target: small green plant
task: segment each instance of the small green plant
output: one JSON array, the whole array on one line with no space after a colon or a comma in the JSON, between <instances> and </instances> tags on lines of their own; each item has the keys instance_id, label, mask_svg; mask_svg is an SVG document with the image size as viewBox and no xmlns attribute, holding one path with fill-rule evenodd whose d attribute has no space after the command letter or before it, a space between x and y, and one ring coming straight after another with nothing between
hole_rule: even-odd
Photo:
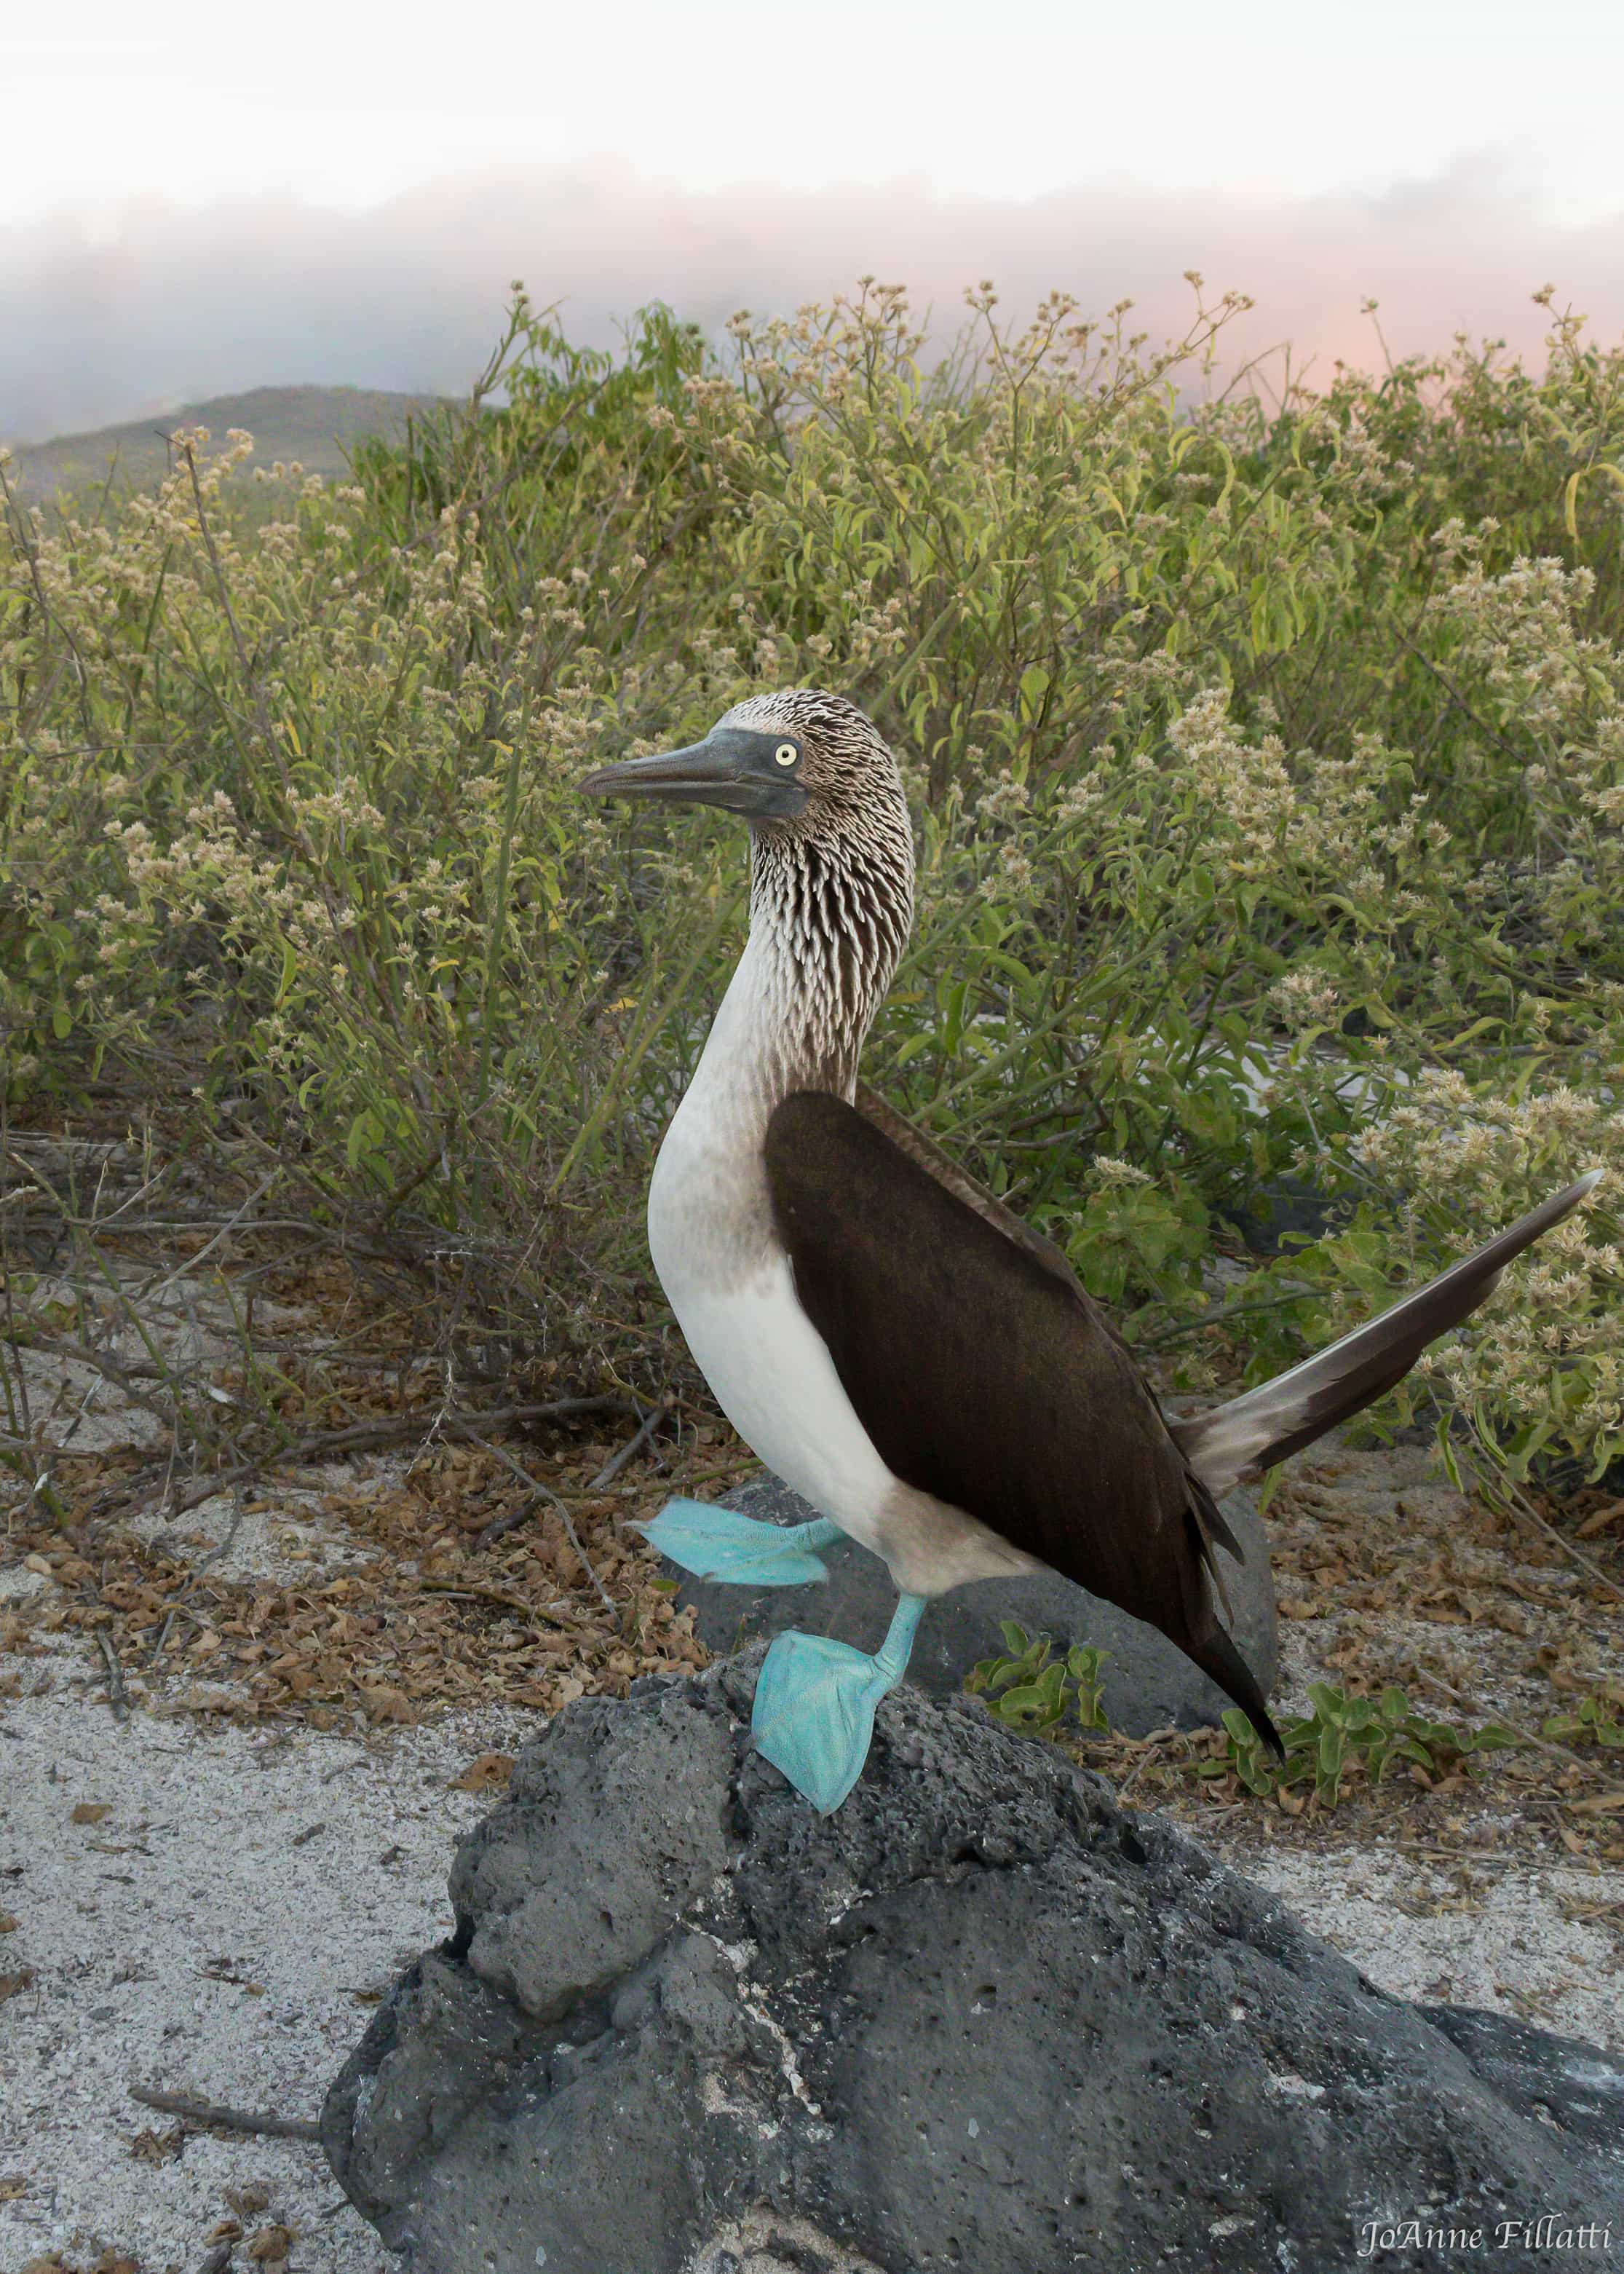
<instances>
[{"instance_id":1,"label":"small green plant","mask_svg":"<svg viewBox=\"0 0 1624 2274\"><path fill-rule=\"evenodd\" d=\"M1587 1742L1609 1749L1624 1747L1624 1700L1609 1690L1583 1698L1567 1711L1543 1721L1542 1736L1570 1745Z\"/></svg>"},{"instance_id":2,"label":"small green plant","mask_svg":"<svg viewBox=\"0 0 1624 2274\"><path fill-rule=\"evenodd\" d=\"M1225 1739L1222 1752L1197 1765L1196 1774L1209 1781L1233 1774L1245 1788L1261 1798L1310 1782L1320 1807L1335 1807L1341 1796L1342 1778L1351 1771L1379 1785L1390 1763L1408 1763L1433 1779L1475 1755L1515 1745L1518 1741L1510 1730L1492 1722L1473 1730L1432 1721L1413 1711L1402 1689L1388 1686L1374 1698L1352 1697L1327 1684L1311 1684L1312 1713L1289 1721L1282 1733L1286 1751L1283 1762L1269 1752L1244 1712L1233 1707L1222 1715Z\"/></svg>"},{"instance_id":3,"label":"small green plant","mask_svg":"<svg viewBox=\"0 0 1624 2274\"><path fill-rule=\"evenodd\" d=\"M1055 1656L1052 1638L1031 1635L1015 1621L1000 1622L1007 1655L991 1657L975 1664L966 1680L966 1689L987 1698L991 1713L1005 1726L1026 1735L1045 1735L1073 1712L1080 1728L1101 1732L1110 1727L1103 1707L1101 1668L1106 1653L1093 1645L1072 1645L1061 1656Z\"/></svg>"}]
</instances>

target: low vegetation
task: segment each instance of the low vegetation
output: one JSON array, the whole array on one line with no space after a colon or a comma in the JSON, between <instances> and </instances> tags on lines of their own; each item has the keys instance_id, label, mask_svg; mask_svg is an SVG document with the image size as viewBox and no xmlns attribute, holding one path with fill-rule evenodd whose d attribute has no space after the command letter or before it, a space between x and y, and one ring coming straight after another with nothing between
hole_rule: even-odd
<instances>
[{"instance_id":1,"label":"low vegetation","mask_svg":"<svg viewBox=\"0 0 1624 2274\"><path fill-rule=\"evenodd\" d=\"M1624 1749L1624 1692L1616 1688L1577 1699L1568 1710L1547 1719L1543 1725L1544 1737L1574 1746L1589 1744L1609 1749Z\"/></svg>"},{"instance_id":2,"label":"low vegetation","mask_svg":"<svg viewBox=\"0 0 1624 2274\"><path fill-rule=\"evenodd\" d=\"M1544 1245L1481 1322L1437 1354L1411 1392L1512 1476L1598 1477L1624 1453L1624 1318L1617 1248L1624 1155L1624 354L1557 316L1542 372L1471 343L1311 393L1260 372L1221 385L1215 359L1228 314L1195 283L1191 332L1168 350L1057 299L1014 332L983 289L956 349L931 357L899 291L880 287L780 322L737 318L718 346L657 308L613 355L581 350L521 296L470 399L361 452L348 483L251 465L249 437L191 435L153 494L45 513L8 496L0 561L0 1086L14 1128L97 1112L183 1126L236 1164L249 1210L278 1211L432 1282L447 1360L654 1391L677 1362L642 1244L641 1204L652 1149L737 951L743 916L743 838L707 818L602 815L573 794L589 764L693 737L747 689L813 681L848 690L902 754L920 825L921 922L871 1049L869 1075L1057 1240L1177 1385L1195 1389L1278 1367L1593 1163L1612 1171L1590 1211ZM1296 1201L1317 1233L1250 1256L1239 1236ZM236 1393L274 1422L280 1378L248 1368ZM198 1409L222 1461L254 1434ZM56 1195L84 1239L93 1200Z\"/></svg>"},{"instance_id":3,"label":"low vegetation","mask_svg":"<svg viewBox=\"0 0 1624 2274\"><path fill-rule=\"evenodd\" d=\"M1283 1721L1284 1758L1274 1755L1241 1708L1225 1710L1219 1730L1181 1739L1181 1758L1161 1768L1163 1780L1176 1774L1237 1788L1256 1798L1279 1798L1287 1813L1298 1813L1310 1796L1318 1810L1335 1809L1346 1781L1378 1787L1387 1773L1417 1769L1426 1783L1464 1773L1475 1758L1525 1742L1501 1723L1459 1726L1432 1720L1413 1708L1404 1690L1390 1684L1373 1695L1353 1694L1324 1682L1309 1684L1310 1712ZM1091 1645L1075 1645L1056 1656L1051 1637L1031 1635L1014 1621L1000 1623L1006 1653L977 1663L966 1685L1004 1726L1025 1735L1108 1736L1112 1733L1101 1670L1105 1654ZM1589 1736L1602 1743L1624 1743L1624 1734L1606 1719L1605 1703L1586 1698L1575 1712L1545 1722L1546 1738Z\"/></svg>"},{"instance_id":4,"label":"low vegetation","mask_svg":"<svg viewBox=\"0 0 1624 2274\"><path fill-rule=\"evenodd\" d=\"M1017 1622L999 1623L1006 1653L977 1662L965 1683L970 1693L984 1697L994 1717L1010 1728L1029 1735L1047 1734L1071 1722L1084 1731L1106 1730L1110 1725L1103 1706L1103 1666L1108 1654L1094 1645L1073 1645L1056 1657L1052 1637L1029 1635Z\"/></svg>"},{"instance_id":5,"label":"low vegetation","mask_svg":"<svg viewBox=\"0 0 1624 2274\"><path fill-rule=\"evenodd\" d=\"M1413 1709L1403 1689L1390 1686L1374 1697L1350 1696L1338 1688L1319 1683L1309 1685L1310 1713L1289 1719L1281 1731L1286 1758L1279 1759L1263 1744L1245 1713L1232 1707L1222 1714L1223 1746L1214 1758L1197 1764L1196 1774L1211 1778L1234 1777L1251 1795L1261 1797L1306 1787L1320 1807L1335 1807L1346 1777L1361 1777L1378 1786L1387 1772L1410 1766L1432 1780L1467 1766L1473 1756L1513 1747L1520 1741L1510 1729L1493 1722L1466 1728L1433 1721Z\"/></svg>"}]
</instances>

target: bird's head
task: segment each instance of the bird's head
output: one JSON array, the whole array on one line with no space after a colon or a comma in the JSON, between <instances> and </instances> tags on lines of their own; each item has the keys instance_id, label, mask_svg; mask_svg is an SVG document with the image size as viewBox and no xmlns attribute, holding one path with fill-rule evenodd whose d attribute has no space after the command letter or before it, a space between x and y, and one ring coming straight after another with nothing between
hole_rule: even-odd
<instances>
[{"instance_id":1,"label":"bird's head","mask_svg":"<svg viewBox=\"0 0 1624 2274\"><path fill-rule=\"evenodd\" d=\"M796 689L747 698L729 710L698 744L599 769L578 785L584 794L718 805L746 817L752 838L751 934L778 975L777 1062L801 1085L851 1096L862 1042L906 944L912 916L914 860L911 820L896 759L873 723L847 699L822 690Z\"/></svg>"},{"instance_id":2,"label":"bird's head","mask_svg":"<svg viewBox=\"0 0 1624 2274\"><path fill-rule=\"evenodd\" d=\"M873 842L909 830L906 797L895 758L874 724L847 699L822 689L797 689L748 697L725 713L703 741L680 749L600 768L578 785L584 794L714 805L741 815L757 832L821 843Z\"/></svg>"}]
</instances>

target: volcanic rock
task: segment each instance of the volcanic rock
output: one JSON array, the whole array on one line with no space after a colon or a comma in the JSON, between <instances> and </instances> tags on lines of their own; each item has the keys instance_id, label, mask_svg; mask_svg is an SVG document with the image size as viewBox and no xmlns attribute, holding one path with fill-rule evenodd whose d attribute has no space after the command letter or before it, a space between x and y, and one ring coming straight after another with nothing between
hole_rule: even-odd
<instances>
[{"instance_id":1,"label":"volcanic rock","mask_svg":"<svg viewBox=\"0 0 1624 2274\"><path fill-rule=\"evenodd\" d=\"M327 2096L322 2138L342 2187L412 2274L714 2274L745 2268L897 2274L1145 2274L1173 2265L1224 2274L1332 2274L1365 2262L1390 2270L1455 2265L1427 2231L1472 2232L1542 2216L1624 2235L1624 2062L1485 2014L1413 2007L1380 1992L1282 1908L1155 1817L1129 1813L1053 1746L1008 1735L974 1701L939 1703L906 1686L883 1703L868 1769L839 1811L820 1818L748 1744L756 1653L693 1678L641 1681L626 1701L581 1700L521 1752L508 1796L461 1845L451 1879L457 1931L402 1977ZM1461 2263L1545 2264L1515 2237Z\"/></svg>"}]
</instances>

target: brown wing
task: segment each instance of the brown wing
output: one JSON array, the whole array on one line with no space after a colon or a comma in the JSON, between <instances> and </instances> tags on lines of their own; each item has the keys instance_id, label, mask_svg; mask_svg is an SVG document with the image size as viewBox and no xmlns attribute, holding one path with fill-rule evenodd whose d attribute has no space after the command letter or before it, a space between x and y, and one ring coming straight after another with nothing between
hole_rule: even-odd
<instances>
[{"instance_id":1,"label":"brown wing","mask_svg":"<svg viewBox=\"0 0 1624 2274\"><path fill-rule=\"evenodd\" d=\"M902 1480L981 1519L1008 1540L1167 1634L1267 1728L1262 1695L1216 1618L1207 1577L1207 1538L1226 1528L1177 1447L1132 1359L1057 1254L1019 1225L1020 1239L844 1100L806 1091L786 1099L772 1114L763 1148L773 1208L803 1306L828 1345L842 1384L881 1456Z\"/></svg>"},{"instance_id":2,"label":"brown wing","mask_svg":"<svg viewBox=\"0 0 1624 2274\"><path fill-rule=\"evenodd\" d=\"M858 1084L856 1110L919 1166L922 1167L942 1186L1071 1288L1086 1302L1092 1302L1060 1248L1029 1226L1004 1202L942 1151L929 1137L867 1085ZM1100 1319L1108 1332L1116 1333L1102 1313Z\"/></svg>"},{"instance_id":3,"label":"brown wing","mask_svg":"<svg viewBox=\"0 0 1624 2274\"><path fill-rule=\"evenodd\" d=\"M856 1111L910 1159L1068 1289L1097 1329L1116 1347L1176 1443L1183 1443L1177 1429L1166 1424L1159 1401L1109 1314L1088 1294L1062 1250L1020 1218L1012 1209L940 1149L929 1137L867 1085L858 1084ZM1244 1562L1244 1553L1210 1494L1199 1494L1198 1513L1206 1542L1222 1544L1237 1562ZM1208 1554L1209 1574L1222 1589L1219 1569Z\"/></svg>"}]
</instances>

